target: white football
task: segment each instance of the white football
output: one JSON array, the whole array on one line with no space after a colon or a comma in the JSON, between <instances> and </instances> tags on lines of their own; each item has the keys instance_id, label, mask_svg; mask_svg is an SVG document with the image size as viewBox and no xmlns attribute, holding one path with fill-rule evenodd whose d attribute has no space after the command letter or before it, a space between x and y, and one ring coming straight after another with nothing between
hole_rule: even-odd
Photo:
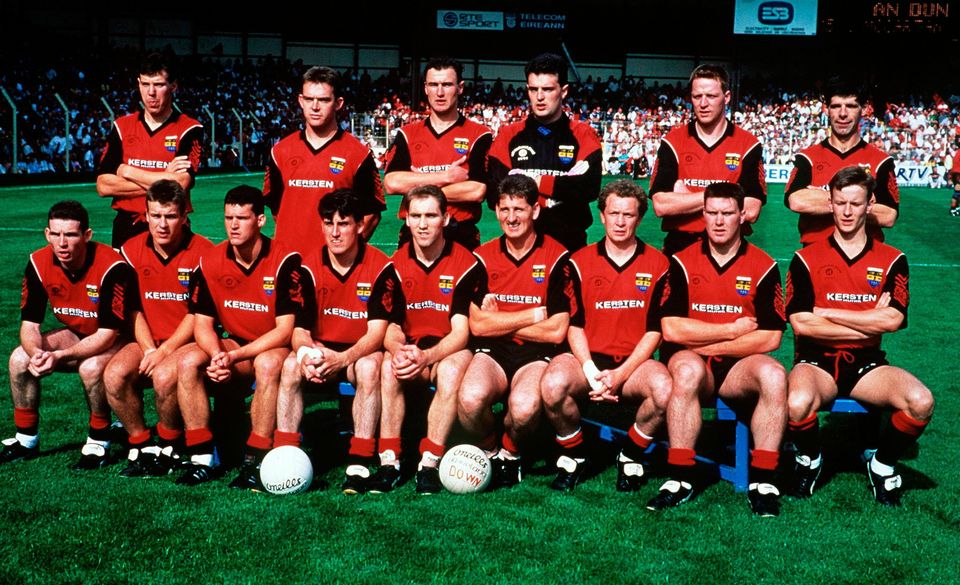
<instances>
[{"instance_id":1,"label":"white football","mask_svg":"<svg viewBox=\"0 0 960 585\"><path fill-rule=\"evenodd\" d=\"M492 464L487 455L478 447L468 444L462 444L451 448L446 452L441 460L439 467L440 481L449 492L460 494L481 492L490 484L492 470Z\"/></svg>"},{"instance_id":2,"label":"white football","mask_svg":"<svg viewBox=\"0 0 960 585\"><path fill-rule=\"evenodd\" d=\"M281 495L300 493L307 490L311 484L313 477L313 468L309 456L302 450L296 446L285 445L271 450L264 458L260 467L260 478L265 489L272 494Z\"/></svg>"}]
</instances>

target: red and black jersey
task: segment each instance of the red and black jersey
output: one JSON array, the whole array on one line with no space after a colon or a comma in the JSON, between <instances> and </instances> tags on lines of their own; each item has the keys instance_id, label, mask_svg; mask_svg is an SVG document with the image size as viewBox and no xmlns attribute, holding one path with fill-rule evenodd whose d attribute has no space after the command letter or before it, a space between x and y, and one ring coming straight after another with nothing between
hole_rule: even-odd
<instances>
[{"instance_id":1,"label":"red and black jersey","mask_svg":"<svg viewBox=\"0 0 960 585\"><path fill-rule=\"evenodd\" d=\"M189 291L193 274L198 266L201 255L214 246L209 240L186 229L179 247L172 255L165 259L158 254L154 247L152 238L149 233L143 233L127 241L121 248L121 253L136 273L140 297L139 302L154 340L159 344L170 338L188 312Z\"/></svg>"},{"instance_id":2,"label":"red and black jersey","mask_svg":"<svg viewBox=\"0 0 960 585\"><path fill-rule=\"evenodd\" d=\"M766 189L761 144L755 136L728 121L725 133L713 146L707 146L700 138L696 130L696 122L692 121L686 125L674 128L662 139L650 183L651 196L660 192L674 192L676 181L681 180L691 192L702 192L712 183L727 182L740 184L748 197L758 198L762 203L766 203ZM663 217L661 225L663 231L702 232L705 228L702 212Z\"/></svg>"},{"instance_id":3,"label":"red and black jersey","mask_svg":"<svg viewBox=\"0 0 960 585\"><path fill-rule=\"evenodd\" d=\"M634 255L622 265L618 265L608 256L604 240L576 252L571 257L573 289L576 295L575 311L571 315L571 326L583 328L591 351L612 356L629 356L647 331L660 331L662 297L668 278L669 261L661 252L638 239Z\"/></svg>"},{"instance_id":4,"label":"red and black jersey","mask_svg":"<svg viewBox=\"0 0 960 585\"><path fill-rule=\"evenodd\" d=\"M429 118L403 126L399 131L387 157L386 173L402 171L430 173L446 171L452 163L466 156L467 160L468 180L485 183L487 154L492 143L492 134L489 129L460 115L457 121L441 133L437 133L432 126ZM450 201L449 206L451 216L459 222L475 223L479 220L481 212L480 203L460 203ZM402 220L406 215L402 210L399 215Z\"/></svg>"},{"instance_id":5,"label":"red and black jersey","mask_svg":"<svg viewBox=\"0 0 960 585\"><path fill-rule=\"evenodd\" d=\"M99 329L121 330L136 306L136 280L131 268L118 253L108 246L94 242L88 242L84 266L76 274L68 272L59 262L50 245L31 254L24 276L21 303L21 320L39 324L43 322L48 302L57 319L80 337L91 335Z\"/></svg>"},{"instance_id":6,"label":"red and black jersey","mask_svg":"<svg viewBox=\"0 0 960 585\"><path fill-rule=\"evenodd\" d=\"M813 311L814 307L853 310L869 310L874 308L882 292L890 293L890 306L904 314L900 328L906 327L909 301L909 271L906 256L899 250L870 238L862 251L853 258L848 258L831 235L796 252L788 270L786 291L787 315ZM798 352L819 347L847 348L880 347L881 335L858 341L837 341L814 339L797 335L794 348Z\"/></svg>"},{"instance_id":7,"label":"red and black jersey","mask_svg":"<svg viewBox=\"0 0 960 585\"><path fill-rule=\"evenodd\" d=\"M502 236L486 243L475 251L484 268L473 302L479 307L485 295L493 294L497 303L497 310L506 312L517 311L541 306L546 307L548 316L560 313L572 313L575 300L570 277L569 252L558 242L549 236L538 234L533 247L521 258L517 259L507 250L506 237ZM516 343L531 344L511 337L503 339Z\"/></svg>"},{"instance_id":8,"label":"red and black jersey","mask_svg":"<svg viewBox=\"0 0 960 585\"><path fill-rule=\"evenodd\" d=\"M303 266L309 285L304 287L305 295L305 308L298 320L298 326L311 330L313 338L327 344L338 344L353 345L366 333L368 320L391 320L397 310L397 294L399 282L390 260L383 252L361 241L354 263L346 273L340 274L331 264L328 248L324 246L319 254L305 260ZM314 295L306 295L307 290L312 290Z\"/></svg>"},{"instance_id":9,"label":"red and black jersey","mask_svg":"<svg viewBox=\"0 0 960 585\"><path fill-rule=\"evenodd\" d=\"M666 297L663 308L663 317L685 317L715 324L730 323L742 317L756 318L758 329L784 331L786 326L780 274L776 262L762 250L744 240L735 256L722 267L714 260L706 240L696 243L672 256ZM664 343L661 356L671 355L680 348L673 343Z\"/></svg>"},{"instance_id":10,"label":"red and black jersey","mask_svg":"<svg viewBox=\"0 0 960 585\"><path fill-rule=\"evenodd\" d=\"M429 267L419 261L411 244L407 244L398 249L391 258L401 285L398 311L395 316L395 322L400 324L408 340L415 342L425 338L442 338L451 332L451 318L458 314L468 316L470 303L476 290L479 268L477 258L464 247L448 240L441 254Z\"/></svg>"},{"instance_id":11,"label":"red and black jersey","mask_svg":"<svg viewBox=\"0 0 960 585\"><path fill-rule=\"evenodd\" d=\"M566 243L565 232L574 231L582 232L591 225L593 215L588 205L599 195L602 176L602 147L596 132L588 123L572 120L563 114L557 121L545 125L532 116L501 128L490 149L488 160L488 176L487 199L490 207L494 208L498 199L498 185L512 169L521 169L540 177L540 216L537 222L537 230Z\"/></svg>"},{"instance_id":12,"label":"red and black jersey","mask_svg":"<svg viewBox=\"0 0 960 585\"><path fill-rule=\"evenodd\" d=\"M894 160L890 155L863 140L846 152L841 152L832 146L827 139L803 150L796 155L793 169L786 188L784 202L788 205L789 195L801 189L812 188L829 191L829 182L838 171L846 167L857 166L865 169L876 178L875 196L876 202L898 210L899 206L899 190L896 180ZM798 222L801 243L806 244L827 238L833 231L834 222L831 214L816 215L800 214ZM883 234L881 228L875 225L868 225L868 233L883 242Z\"/></svg>"},{"instance_id":13,"label":"red and black jersey","mask_svg":"<svg viewBox=\"0 0 960 585\"><path fill-rule=\"evenodd\" d=\"M143 112L129 114L115 120L108 137L97 167L97 174L116 174L118 167L123 164L151 171L164 171L168 163L178 156L188 156L191 165L189 173L195 175L202 157L203 126L193 118L174 110L166 121L154 130L150 130L144 118ZM114 198L112 204L113 209L129 212L137 215L141 221L145 219L146 200L144 196L134 197ZM193 210L188 204L188 212Z\"/></svg>"},{"instance_id":14,"label":"red and black jersey","mask_svg":"<svg viewBox=\"0 0 960 585\"><path fill-rule=\"evenodd\" d=\"M371 150L352 135L341 130L317 150L306 139L305 131L301 130L282 139L272 148L265 175L263 190L266 202L276 219L275 241L307 255L318 251L324 242L316 236L320 231L322 222L319 215L318 205L322 198L336 189L351 188L363 204L365 215L380 212L386 209L379 176Z\"/></svg>"},{"instance_id":15,"label":"red and black jersey","mask_svg":"<svg viewBox=\"0 0 960 585\"><path fill-rule=\"evenodd\" d=\"M226 241L209 250L202 255L192 288L189 309L191 313L206 315L217 320L229 335L247 341L253 341L276 327L276 317L300 313L304 304L300 255L262 235L262 247L259 256L248 269L237 263L233 247Z\"/></svg>"}]
</instances>

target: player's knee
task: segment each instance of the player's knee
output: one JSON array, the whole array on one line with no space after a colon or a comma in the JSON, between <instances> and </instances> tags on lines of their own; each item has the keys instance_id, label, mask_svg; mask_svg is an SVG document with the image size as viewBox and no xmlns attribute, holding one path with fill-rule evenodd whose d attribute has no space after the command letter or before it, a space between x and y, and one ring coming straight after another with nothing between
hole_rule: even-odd
<instances>
[{"instance_id":1,"label":"player's knee","mask_svg":"<svg viewBox=\"0 0 960 585\"><path fill-rule=\"evenodd\" d=\"M296 355L291 354L284 360L282 368L281 377L282 383L294 383L300 378L301 372L300 364L297 360Z\"/></svg>"},{"instance_id":2,"label":"player's knee","mask_svg":"<svg viewBox=\"0 0 960 585\"><path fill-rule=\"evenodd\" d=\"M464 383L459 389L458 398L458 411L469 416L481 411L487 407L487 395L476 386L471 384Z\"/></svg>"},{"instance_id":3,"label":"player's knee","mask_svg":"<svg viewBox=\"0 0 960 585\"><path fill-rule=\"evenodd\" d=\"M909 387L906 393L907 407L908 414L913 418L920 420L928 420L932 417L935 407L935 401L932 393L928 388L918 383Z\"/></svg>"},{"instance_id":4,"label":"player's knee","mask_svg":"<svg viewBox=\"0 0 960 585\"><path fill-rule=\"evenodd\" d=\"M660 411L665 411L669 402L670 397L672 393L673 385L672 379L666 372L654 374L650 377L649 382L651 389L651 398L655 407Z\"/></svg>"},{"instance_id":5,"label":"player's knee","mask_svg":"<svg viewBox=\"0 0 960 585\"><path fill-rule=\"evenodd\" d=\"M175 367L166 366L168 367L158 366L153 372L151 377L155 392L158 396L163 395L175 394L178 377Z\"/></svg>"},{"instance_id":6,"label":"player's knee","mask_svg":"<svg viewBox=\"0 0 960 585\"><path fill-rule=\"evenodd\" d=\"M85 359L79 364L78 371L79 376L85 387L89 387L103 380L105 365L103 360L95 358Z\"/></svg>"},{"instance_id":7,"label":"player's knee","mask_svg":"<svg viewBox=\"0 0 960 585\"><path fill-rule=\"evenodd\" d=\"M569 388L570 384L567 376L564 376L562 372L550 371L549 369L544 374L540 382L540 391L544 406L549 409L555 408L564 402L569 393Z\"/></svg>"},{"instance_id":8,"label":"player's knee","mask_svg":"<svg viewBox=\"0 0 960 585\"><path fill-rule=\"evenodd\" d=\"M695 396L706 374L704 366L691 360L683 360L670 365L673 382L672 394L676 396Z\"/></svg>"},{"instance_id":9,"label":"player's knee","mask_svg":"<svg viewBox=\"0 0 960 585\"><path fill-rule=\"evenodd\" d=\"M123 394L123 390L130 384L132 377L128 371L129 369L123 364L115 362L111 362L104 371L103 376L103 382L108 397L111 401L118 400Z\"/></svg>"},{"instance_id":10,"label":"player's knee","mask_svg":"<svg viewBox=\"0 0 960 585\"><path fill-rule=\"evenodd\" d=\"M268 379L274 377L279 378L285 358L279 357L276 352L271 351L258 355L254 360L254 368L258 376L261 376Z\"/></svg>"},{"instance_id":11,"label":"player's knee","mask_svg":"<svg viewBox=\"0 0 960 585\"><path fill-rule=\"evenodd\" d=\"M537 420L541 409L541 404L539 398L530 396L519 399L514 399L509 401L508 408L515 427L529 426Z\"/></svg>"},{"instance_id":12,"label":"player's knee","mask_svg":"<svg viewBox=\"0 0 960 585\"><path fill-rule=\"evenodd\" d=\"M9 361L9 371L11 375L21 375L26 373L30 362L30 358L22 347L23 346L18 346L11 354Z\"/></svg>"},{"instance_id":13,"label":"player's knee","mask_svg":"<svg viewBox=\"0 0 960 585\"><path fill-rule=\"evenodd\" d=\"M816 409L818 405L812 392L794 389L790 389L787 394L787 402L789 419L796 422L807 419Z\"/></svg>"},{"instance_id":14,"label":"player's knee","mask_svg":"<svg viewBox=\"0 0 960 585\"><path fill-rule=\"evenodd\" d=\"M178 362L178 375L179 379L185 379L189 380L199 378L201 369L206 367L209 364L210 358L206 353L201 350L189 351L182 356Z\"/></svg>"},{"instance_id":15,"label":"player's knee","mask_svg":"<svg viewBox=\"0 0 960 585\"><path fill-rule=\"evenodd\" d=\"M785 368L778 362L770 360L759 366L757 374L760 383L761 393L768 398L774 398L780 400L781 402L786 400L787 388L787 377Z\"/></svg>"}]
</instances>

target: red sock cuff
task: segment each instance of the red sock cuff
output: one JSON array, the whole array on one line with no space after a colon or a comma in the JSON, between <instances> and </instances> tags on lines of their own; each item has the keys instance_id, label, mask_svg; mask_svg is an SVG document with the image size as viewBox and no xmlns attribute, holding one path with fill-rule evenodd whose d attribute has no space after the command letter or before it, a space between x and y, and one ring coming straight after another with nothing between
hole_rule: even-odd
<instances>
[{"instance_id":1,"label":"red sock cuff","mask_svg":"<svg viewBox=\"0 0 960 585\"><path fill-rule=\"evenodd\" d=\"M271 438L263 436L253 432L251 432L248 437L246 445L254 449L263 450L269 450L272 446L272 442Z\"/></svg>"},{"instance_id":2,"label":"red sock cuff","mask_svg":"<svg viewBox=\"0 0 960 585\"><path fill-rule=\"evenodd\" d=\"M789 429L792 431L808 431L818 426L818 420L817 413L815 412L808 417L798 422L790 421L788 423Z\"/></svg>"},{"instance_id":3,"label":"red sock cuff","mask_svg":"<svg viewBox=\"0 0 960 585\"><path fill-rule=\"evenodd\" d=\"M90 412L89 425L91 429L98 430L106 429L111 424L111 417L109 413L102 414Z\"/></svg>"},{"instance_id":4,"label":"red sock cuff","mask_svg":"<svg viewBox=\"0 0 960 585\"><path fill-rule=\"evenodd\" d=\"M504 432L501 438L501 446L509 452L513 454L519 453L520 451L516 444L511 438L508 433Z\"/></svg>"},{"instance_id":5,"label":"red sock cuff","mask_svg":"<svg viewBox=\"0 0 960 585\"><path fill-rule=\"evenodd\" d=\"M156 431L159 437L165 441L171 442L179 439L182 434L182 430L178 429L172 429L165 426L159 421L156 426Z\"/></svg>"},{"instance_id":6,"label":"red sock cuff","mask_svg":"<svg viewBox=\"0 0 960 585\"><path fill-rule=\"evenodd\" d=\"M362 438L354 436L350 440L350 444L348 454L366 458L373 457L376 452L376 441L372 438Z\"/></svg>"},{"instance_id":7,"label":"red sock cuff","mask_svg":"<svg viewBox=\"0 0 960 585\"><path fill-rule=\"evenodd\" d=\"M187 429L185 432L185 443L188 447L212 441L213 437L212 433L208 428L204 427L203 428L193 429Z\"/></svg>"},{"instance_id":8,"label":"red sock cuff","mask_svg":"<svg viewBox=\"0 0 960 585\"><path fill-rule=\"evenodd\" d=\"M445 446L435 443L428 438L424 437L419 444L419 451L421 455L428 452L440 458L445 452Z\"/></svg>"},{"instance_id":9,"label":"red sock cuff","mask_svg":"<svg viewBox=\"0 0 960 585\"><path fill-rule=\"evenodd\" d=\"M777 469L779 458L779 451L771 451L767 450L753 449L751 452L751 459L750 466L758 469L769 470L773 471Z\"/></svg>"},{"instance_id":10,"label":"red sock cuff","mask_svg":"<svg viewBox=\"0 0 960 585\"><path fill-rule=\"evenodd\" d=\"M633 443L642 449L645 450L651 445L652 439L642 436L637 430L635 425L631 425L628 431L628 436Z\"/></svg>"},{"instance_id":11,"label":"red sock cuff","mask_svg":"<svg viewBox=\"0 0 960 585\"><path fill-rule=\"evenodd\" d=\"M134 434L128 434L128 441L131 447L138 447L148 443L151 437L151 434L149 430L145 430L141 432Z\"/></svg>"},{"instance_id":12,"label":"red sock cuff","mask_svg":"<svg viewBox=\"0 0 960 585\"><path fill-rule=\"evenodd\" d=\"M392 450L398 460L401 454L401 439L398 437L394 438L390 437L386 438L381 437L379 444L379 452L382 453Z\"/></svg>"},{"instance_id":13,"label":"red sock cuff","mask_svg":"<svg viewBox=\"0 0 960 585\"><path fill-rule=\"evenodd\" d=\"M695 465L695 457L696 453L694 449L678 448L672 448L668 448L668 455L667 459L668 465L683 466L687 467Z\"/></svg>"},{"instance_id":14,"label":"red sock cuff","mask_svg":"<svg viewBox=\"0 0 960 585\"><path fill-rule=\"evenodd\" d=\"M572 449L584 443L582 430L578 429L573 435L565 438L557 437L556 438L557 443L564 449Z\"/></svg>"},{"instance_id":15,"label":"red sock cuff","mask_svg":"<svg viewBox=\"0 0 960 585\"><path fill-rule=\"evenodd\" d=\"M909 436L916 437L920 436L923 432L929 421L920 421L913 418L904 411L896 411L891 417L891 424L899 431Z\"/></svg>"},{"instance_id":16,"label":"red sock cuff","mask_svg":"<svg viewBox=\"0 0 960 585\"><path fill-rule=\"evenodd\" d=\"M14 418L15 426L19 428L27 428L37 426L39 418L38 409L34 408L14 408Z\"/></svg>"},{"instance_id":17,"label":"red sock cuff","mask_svg":"<svg viewBox=\"0 0 960 585\"><path fill-rule=\"evenodd\" d=\"M275 430L273 436L273 442L275 447L288 446L300 447L301 437L299 432L288 432L277 430Z\"/></svg>"}]
</instances>

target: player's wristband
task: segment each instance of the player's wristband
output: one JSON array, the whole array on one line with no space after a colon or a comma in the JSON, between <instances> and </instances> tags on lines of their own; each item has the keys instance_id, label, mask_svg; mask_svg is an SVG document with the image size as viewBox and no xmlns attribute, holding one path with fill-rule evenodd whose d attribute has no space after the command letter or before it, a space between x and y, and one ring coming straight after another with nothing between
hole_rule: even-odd
<instances>
[{"instance_id":1,"label":"player's wristband","mask_svg":"<svg viewBox=\"0 0 960 585\"><path fill-rule=\"evenodd\" d=\"M158 350L155 348L150 348L143 352L143 356L145 357Z\"/></svg>"},{"instance_id":2,"label":"player's wristband","mask_svg":"<svg viewBox=\"0 0 960 585\"><path fill-rule=\"evenodd\" d=\"M310 347L305 345L298 349L297 354L297 359L298 363L302 364L305 357L309 357L313 359L322 359L323 355L321 350L317 348Z\"/></svg>"},{"instance_id":3,"label":"player's wristband","mask_svg":"<svg viewBox=\"0 0 960 585\"><path fill-rule=\"evenodd\" d=\"M603 387L603 383L595 378L600 374L600 371L592 360L589 360L582 365L582 369L591 388L595 391L600 391Z\"/></svg>"},{"instance_id":4,"label":"player's wristband","mask_svg":"<svg viewBox=\"0 0 960 585\"><path fill-rule=\"evenodd\" d=\"M534 308L534 323L539 323L547 318L547 308L545 307L539 306Z\"/></svg>"}]
</instances>

